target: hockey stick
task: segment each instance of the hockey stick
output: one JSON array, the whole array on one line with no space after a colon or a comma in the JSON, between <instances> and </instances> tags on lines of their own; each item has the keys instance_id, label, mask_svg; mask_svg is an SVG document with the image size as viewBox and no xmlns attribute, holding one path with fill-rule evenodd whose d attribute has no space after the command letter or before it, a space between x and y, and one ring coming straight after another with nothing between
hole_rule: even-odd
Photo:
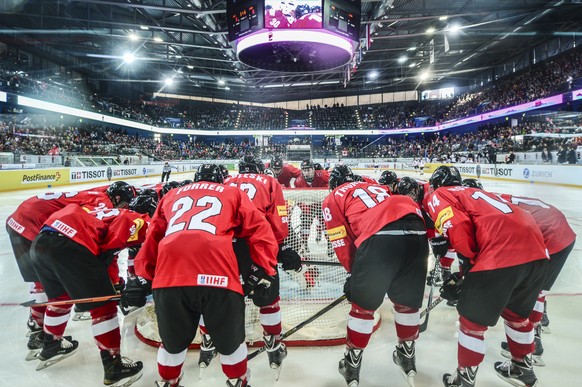
<instances>
[{"instance_id":1,"label":"hockey stick","mask_svg":"<svg viewBox=\"0 0 582 387\"><path fill-rule=\"evenodd\" d=\"M320 261L314 260L316 261L306 260L302 260L301 262L302 264L320 266L341 266L343 265L339 262L335 261Z\"/></svg>"},{"instance_id":2,"label":"hockey stick","mask_svg":"<svg viewBox=\"0 0 582 387\"><path fill-rule=\"evenodd\" d=\"M426 308L426 309L421 312L420 316L421 320L425 315L426 317L425 321L421 324L419 328L419 332L423 333L422 332L426 331L428 323L428 316L430 311L444 300L445 299L440 297L435 300L431 302L429 302ZM458 286L462 285L464 279L462 277L458 282L457 284ZM431 288L431 292L432 294L432 290Z\"/></svg>"},{"instance_id":3,"label":"hockey stick","mask_svg":"<svg viewBox=\"0 0 582 387\"><path fill-rule=\"evenodd\" d=\"M283 340L295 333L299 330L313 321L317 319L341 303L346 299L346 295L344 294L338 298L328 305L314 314L310 317L289 330L281 335L281 340ZM247 356L247 360L251 360L261 353L265 351L267 347L263 346L258 349Z\"/></svg>"},{"instance_id":4,"label":"hockey stick","mask_svg":"<svg viewBox=\"0 0 582 387\"><path fill-rule=\"evenodd\" d=\"M114 301L122 299L119 294L114 294L116 295L102 296L96 297L67 300L48 302L42 303L38 303L34 300L29 301L21 303L20 305L26 307L36 307L49 306L68 305L84 303L100 302L109 301Z\"/></svg>"},{"instance_id":5,"label":"hockey stick","mask_svg":"<svg viewBox=\"0 0 582 387\"><path fill-rule=\"evenodd\" d=\"M442 268L440 264L439 258L436 257L435 264L431 278L431 288L429 293L428 302L429 307L432 302L434 290L436 286L435 285L436 280L442 271ZM427 329L429 317L429 313L427 313L431 310L427 308L426 318L421 325L420 323L419 332L423 332Z\"/></svg>"}]
</instances>

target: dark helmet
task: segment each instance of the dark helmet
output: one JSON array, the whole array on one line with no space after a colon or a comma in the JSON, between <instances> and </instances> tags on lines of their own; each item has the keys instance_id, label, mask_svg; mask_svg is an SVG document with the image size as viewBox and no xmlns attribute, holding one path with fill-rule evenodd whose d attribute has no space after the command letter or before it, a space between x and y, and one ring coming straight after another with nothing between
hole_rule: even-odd
<instances>
[{"instance_id":1,"label":"dark helmet","mask_svg":"<svg viewBox=\"0 0 582 387\"><path fill-rule=\"evenodd\" d=\"M138 213L147 214L151 217L154 215L157 205L157 201L152 198L151 196L147 195L140 195L131 200L129 204L129 209Z\"/></svg>"},{"instance_id":2,"label":"dark helmet","mask_svg":"<svg viewBox=\"0 0 582 387\"><path fill-rule=\"evenodd\" d=\"M331 171L329 181L329 188L332 190L343 184L347 182L353 182L355 178L351 168L345 165L338 165Z\"/></svg>"},{"instance_id":3,"label":"dark helmet","mask_svg":"<svg viewBox=\"0 0 582 387\"><path fill-rule=\"evenodd\" d=\"M264 174L275 178L276 177L275 174L272 169L268 168L266 168L263 173Z\"/></svg>"},{"instance_id":4,"label":"dark helmet","mask_svg":"<svg viewBox=\"0 0 582 387\"><path fill-rule=\"evenodd\" d=\"M148 188L143 190L139 193L139 196L150 196L151 198L157 202L159 199L158 193L153 189L152 188Z\"/></svg>"},{"instance_id":5,"label":"dark helmet","mask_svg":"<svg viewBox=\"0 0 582 387\"><path fill-rule=\"evenodd\" d=\"M317 170L322 170L324 169L320 163L314 163L314 169Z\"/></svg>"},{"instance_id":6,"label":"dark helmet","mask_svg":"<svg viewBox=\"0 0 582 387\"><path fill-rule=\"evenodd\" d=\"M218 165L223 177L223 179L225 179L229 176L229 172L227 168L224 164L219 164L221 165Z\"/></svg>"},{"instance_id":7,"label":"dark helmet","mask_svg":"<svg viewBox=\"0 0 582 387\"><path fill-rule=\"evenodd\" d=\"M263 173L264 169L264 165L261 159L252 155L246 155L239 161L239 173Z\"/></svg>"},{"instance_id":8,"label":"dark helmet","mask_svg":"<svg viewBox=\"0 0 582 387\"><path fill-rule=\"evenodd\" d=\"M383 171L378 181L379 184L387 186L391 186L399 181L396 173L392 171L386 170L384 171Z\"/></svg>"},{"instance_id":9,"label":"dark helmet","mask_svg":"<svg viewBox=\"0 0 582 387\"><path fill-rule=\"evenodd\" d=\"M270 167L273 168L282 168L284 164L283 159L281 155L273 155L270 161Z\"/></svg>"},{"instance_id":10,"label":"dark helmet","mask_svg":"<svg viewBox=\"0 0 582 387\"><path fill-rule=\"evenodd\" d=\"M460 173L456 167L452 166L448 166L442 165L437 168L433 173L429 180L429 183L432 188L436 190L438 188L444 186L460 186L462 183L462 179Z\"/></svg>"},{"instance_id":11,"label":"dark helmet","mask_svg":"<svg viewBox=\"0 0 582 387\"><path fill-rule=\"evenodd\" d=\"M214 182L222 184L224 179L219 167L215 164L202 164L199 168L195 175L194 181L197 182L201 181Z\"/></svg>"},{"instance_id":12,"label":"dark helmet","mask_svg":"<svg viewBox=\"0 0 582 387\"><path fill-rule=\"evenodd\" d=\"M314 180L315 174L315 165L312 159L305 159L301 162L300 166L303 178L308 182L312 182Z\"/></svg>"},{"instance_id":13,"label":"dark helmet","mask_svg":"<svg viewBox=\"0 0 582 387\"><path fill-rule=\"evenodd\" d=\"M187 179L185 180L184 180L179 183L181 187L189 184L193 183L193 180Z\"/></svg>"},{"instance_id":14,"label":"dark helmet","mask_svg":"<svg viewBox=\"0 0 582 387\"><path fill-rule=\"evenodd\" d=\"M301 169L311 168L315 169L315 165L313 161L314 160L308 159L303 159L300 166Z\"/></svg>"},{"instance_id":15,"label":"dark helmet","mask_svg":"<svg viewBox=\"0 0 582 387\"><path fill-rule=\"evenodd\" d=\"M106 191L112 202L115 207L121 207L126 208L131 201L136 195L136 191L134 187L125 182L121 181L116 181L109 186Z\"/></svg>"},{"instance_id":16,"label":"dark helmet","mask_svg":"<svg viewBox=\"0 0 582 387\"><path fill-rule=\"evenodd\" d=\"M405 195L410 197L416 202L420 202L421 198L421 188L417 181L410 177L406 176L401 178L397 185L396 191L401 195Z\"/></svg>"},{"instance_id":17,"label":"dark helmet","mask_svg":"<svg viewBox=\"0 0 582 387\"><path fill-rule=\"evenodd\" d=\"M173 189L178 188L181 186L180 183L179 183L175 181L170 181L163 186L161 191L160 192L161 196L162 196L166 195L169 191Z\"/></svg>"},{"instance_id":18,"label":"dark helmet","mask_svg":"<svg viewBox=\"0 0 582 387\"><path fill-rule=\"evenodd\" d=\"M482 190L484 189L482 185L477 179L472 178L462 179L462 186L480 189Z\"/></svg>"}]
</instances>

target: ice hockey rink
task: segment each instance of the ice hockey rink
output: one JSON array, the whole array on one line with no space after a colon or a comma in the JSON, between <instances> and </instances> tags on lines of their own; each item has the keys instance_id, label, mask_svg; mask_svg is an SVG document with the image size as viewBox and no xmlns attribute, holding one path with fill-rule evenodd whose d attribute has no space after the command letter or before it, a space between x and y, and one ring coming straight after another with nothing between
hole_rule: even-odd
<instances>
[{"instance_id":1,"label":"ice hockey rink","mask_svg":"<svg viewBox=\"0 0 582 387\"><path fill-rule=\"evenodd\" d=\"M102 386L103 373L98 350L93 341L89 321L70 321L66 333L80 342L79 349L75 355L47 369L35 371L36 363L24 361L27 353L26 323L29 311L18 303L29 300L28 285L23 282L17 268L5 229L1 226L0 237L0 347L0 386L43 386L47 387ZM548 298L551 334L543 334L545 367L535 367L539 382L537 386L581 386L582 377L582 243L579 240ZM345 386L345 382L336 369L343 354L343 346L328 347L294 347L289 349L279 380L275 383L274 372L268 367L266 354L262 354L248 363L252 373L250 383L253 387L272 386L316 386L320 387ZM427 331L422 333L417 343L417 374L415 381L417 387L442 386L442 374L455 370L457 349L456 334L457 311L443 302L431 312ZM364 353L360 382L361 387L408 386L391 358L396 340L390 302L385 302L380 309L382 323ZM582 189L523 183L506 183L484 179L482 182L486 190L538 198L554 205L564 212L577 234L582 236ZM143 377L132 386L152 386L157 378L156 349L144 344L134 335L134 327L138 312L125 317L120 314L122 325L122 355L144 362ZM493 369L494 362L505 359L500 356L500 344L504 337L502 321L486 333L487 353L478 373L476 385L482 387L505 386L509 385L497 377ZM203 381L198 379L199 371L197 364L198 351L189 352L184 367L183 386L224 386L226 381L217 358L206 371ZM22 200L47 190L0 193L0 221L4 224L7 216L11 214ZM157 178L128 181L136 185L156 182ZM91 185L74 185L67 190L86 189ZM176 174L173 179L192 179L193 176ZM375 172L354 171L374 177L379 177ZM398 171L398 175L420 176Z\"/></svg>"}]
</instances>

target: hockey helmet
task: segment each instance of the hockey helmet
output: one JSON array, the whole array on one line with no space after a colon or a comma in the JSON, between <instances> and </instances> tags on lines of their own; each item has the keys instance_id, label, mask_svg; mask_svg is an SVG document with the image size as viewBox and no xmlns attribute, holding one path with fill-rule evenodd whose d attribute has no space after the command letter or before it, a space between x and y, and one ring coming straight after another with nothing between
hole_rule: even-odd
<instances>
[{"instance_id":1,"label":"hockey helmet","mask_svg":"<svg viewBox=\"0 0 582 387\"><path fill-rule=\"evenodd\" d=\"M131 200L129 204L129 209L138 213L147 214L151 217L154 215L157 206L157 202L151 196L147 195L140 195Z\"/></svg>"},{"instance_id":2,"label":"hockey helmet","mask_svg":"<svg viewBox=\"0 0 582 387\"><path fill-rule=\"evenodd\" d=\"M301 163L300 167L304 179L308 182L312 182L315 176L315 165L312 159L304 159Z\"/></svg>"},{"instance_id":3,"label":"hockey helmet","mask_svg":"<svg viewBox=\"0 0 582 387\"><path fill-rule=\"evenodd\" d=\"M106 190L107 194L110 198L114 207L123 208L127 208L128 204L136 195L136 191L134 187L123 181L116 181L109 186Z\"/></svg>"},{"instance_id":4,"label":"hockey helmet","mask_svg":"<svg viewBox=\"0 0 582 387\"><path fill-rule=\"evenodd\" d=\"M462 186L480 189L482 190L484 189L482 185L477 179L472 178L462 179Z\"/></svg>"},{"instance_id":5,"label":"hockey helmet","mask_svg":"<svg viewBox=\"0 0 582 387\"><path fill-rule=\"evenodd\" d=\"M329 188L332 190L347 182L351 182L355 181L355 178L351 168L345 165L338 165L331 171L329 181Z\"/></svg>"},{"instance_id":6,"label":"hockey helmet","mask_svg":"<svg viewBox=\"0 0 582 387\"><path fill-rule=\"evenodd\" d=\"M189 184L193 183L193 180L187 179L184 180L179 183L181 187Z\"/></svg>"},{"instance_id":7,"label":"hockey helmet","mask_svg":"<svg viewBox=\"0 0 582 387\"><path fill-rule=\"evenodd\" d=\"M420 196L421 190L420 186L416 180L410 177L406 176L401 178L397 185L396 189L397 193L401 195L405 195L411 197L414 201L418 203L422 199Z\"/></svg>"},{"instance_id":8,"label":"hockey helmet","mask_svg":"<svg viewBox=\"0 0 582 387\"><path fill-rule=\"evenodd\" d=\"M441 165L435 170L429 180L430 186L435 190L440 187L445 186L461 186L462 182L461 174L457 168L453 166L449 166Z\"/></svg>"},{"instance_id":9,"label":"hockey helmet","mask_svg":"<svg viewBox=\"0 0 582 387\"><path fill-rule=\"evenodd\" d=\"M150 188L146 188L148 189L143 189L139 194L139 196L149 196L154 200L157 202L159 199L158 193L154 189Z\"/></svg>"},{"instance_id":10,"label":"hockey helmet","mask_svg":"<svg viewBox=\"0 0 582 387\"><path fill-rule=\"evenodd\" d=\"M173 189L178 188L181 186L180 183L179 183L175 181L170 181L163 186L161 192L160 191L161 195L162 196L166 195L169 191Z\"/></svg>"},{"instance_id":11,"label":"hockey helmet","mask_svg":"<svg viewBox=\"0 0 582 387\"><path fill-rule=\"evenodd\" d=\"M215 164L202 164L199 168L195 175L194 181L197 182L202 181L213 182L223 184L224 179L219 167Z\"/></svg>"},{"instance_id":12,"label":"hockey helmet","mask_svg":"<svg viewBox=\"0 0 582 387\"><path fill-rule=\"evenodd\" d=\"M219 167L219 168L223 177L223 179L227 179L225 178L229 177L229 172L227 168L224 164L221 164L217 166Z\"/></svg>"},{"instance_id":13,"label":"hockey helmet","mask_svg":"<svg viewBox=\"0 0 582 387\"><path fill-rule=\"evenodd\" d=\"M239 161L239 173L259 173L257 174L263 173L264 169L264 165L261 159L253 155L246 155Z\"/></svg>"}]
</instances>

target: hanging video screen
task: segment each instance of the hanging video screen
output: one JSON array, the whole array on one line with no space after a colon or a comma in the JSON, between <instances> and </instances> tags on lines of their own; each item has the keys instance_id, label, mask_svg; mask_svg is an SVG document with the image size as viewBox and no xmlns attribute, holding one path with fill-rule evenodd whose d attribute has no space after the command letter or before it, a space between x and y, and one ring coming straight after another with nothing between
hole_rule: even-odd
<instances>
[{"instance_id":1,"label":"hanging video screen","mask_svg":"<svg viewBox=\"0 0 582 387\"><path fill-rule=\"evenodd\" d=\"M361 15L361 0L326 0L325 5L325 23L324 28L355 41L359 41L359 35Z\"/></svg>"},{"instance_id":2,"label":"hanging video screen","mask_svg":"<svg viewBox=\"0 0 582 387\"><path fill-rule=\"evenodd\" d=\"M263 9L263 0L227 0L227 17L228 37L229 41L232 41L256 31L264 28Z\"/></svg>"},{"instance_id":3,"label":"hanging video screen","mask_svg":"<svg viewBox=\"0 0 582 387\"><path fill-rule=\"evenodd\" d=\"M264 5L265 14L264 18L265 22L265 28L270 29L320 29L323 27L322 18L322 0L302 0L292 1L270 0L265 0Z\"/></svg>"}]
</instances>

